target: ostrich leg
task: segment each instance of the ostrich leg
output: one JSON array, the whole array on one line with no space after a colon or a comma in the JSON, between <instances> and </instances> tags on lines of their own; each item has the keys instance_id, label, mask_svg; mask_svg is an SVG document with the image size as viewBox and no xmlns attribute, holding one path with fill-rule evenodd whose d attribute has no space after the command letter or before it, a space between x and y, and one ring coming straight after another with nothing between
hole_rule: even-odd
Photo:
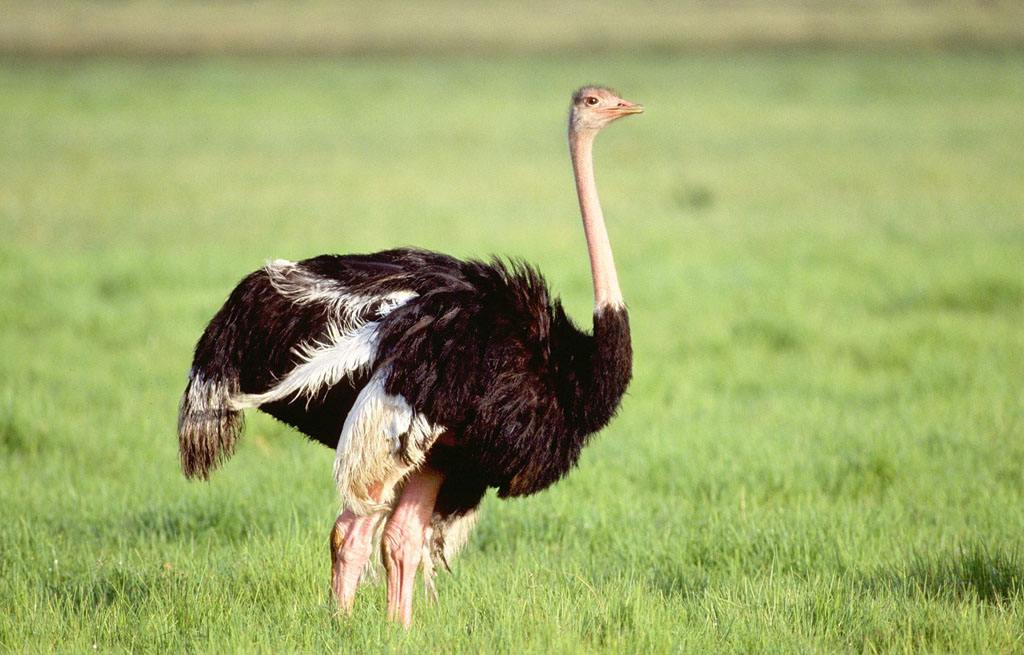
<instances>
[{"instance_id":1,"label":"ostrich leg","mask_svg":"<svg viewBox=\"0 0 1024 655\"><path fill-rule=\"evenodd\" d=\"M346 509L337 519L331 532L330 545L332 564L332 591L340 610L347 614L351 614L357 588L372 551L373 535L379 522L384 517L384 512L379 512L366 516L359 516ZM378 503L383 495L383 484L371 490L370 496Z\"/></svg>"},{"instance_id":2,"label":"ostrich leg","mask_svg":"<svg viewBox=\"0 0 1024 655\"><path fill-rule=\"evenodd\" d=\"M416 573L420 563L426 532L429 527L437 495L443 479L440 473L427 467L413 473L408 477L395 508L385 527L382 542L382 557L387 573L387 602L389 619L402 622L405 628L411 627L413 591Z\"/></svg>"}]
</instances>

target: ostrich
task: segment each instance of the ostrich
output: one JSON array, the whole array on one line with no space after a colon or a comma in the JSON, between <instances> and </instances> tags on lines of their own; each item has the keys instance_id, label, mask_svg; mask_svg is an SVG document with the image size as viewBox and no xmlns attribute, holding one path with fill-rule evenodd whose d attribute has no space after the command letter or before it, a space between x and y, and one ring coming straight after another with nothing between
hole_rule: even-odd
<instances>
[{"instance_id":1,"label":"ostrich","mask_svg":"<svg viewBox=\"0 0 1024 655\"><path fill-rule=\"evenodd\" d=\"M524 496L551 486L574 466L586 441L613 418L631 377L632 355L629 325L595 184L591 147L598 132L616 119L644 110L607 87L586 86L573 94L567 133L592 273L595 304L592 335L577 329L535 268L522 263L467 261L412 247L359 255L324 255L297 262L275 260L241 280L198 341L180 409L178 428L181 466L186 477L204 479L232 454L242 427L242 410L256 407L336 451L334 474L344 507L330 532L331 590L341 612L351 613L357 587L378 539L387 576L387 618L411 626L414 577L420 566L430 593L435 564L447 566L467 538L486 488L495 487L500 498Z\"/></svg>"}]
</instances>

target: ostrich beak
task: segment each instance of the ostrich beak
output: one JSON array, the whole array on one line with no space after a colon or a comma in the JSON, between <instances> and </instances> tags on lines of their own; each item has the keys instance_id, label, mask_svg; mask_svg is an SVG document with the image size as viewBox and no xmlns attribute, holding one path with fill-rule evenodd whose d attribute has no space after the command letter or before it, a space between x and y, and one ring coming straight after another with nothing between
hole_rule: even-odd
<instances>
[{"instance_id":1,"label":"ostrich beak","mask_svg":"<svg viewBox=\"0 0 1024 655\"><path fill-rule=\"evenodd\" d=\"M641 113L645 110L642 105L625 100L620 99L618 106L608 109L613 113L620 116L624 115L637 114Z\"/></svg>"}]
</instances>

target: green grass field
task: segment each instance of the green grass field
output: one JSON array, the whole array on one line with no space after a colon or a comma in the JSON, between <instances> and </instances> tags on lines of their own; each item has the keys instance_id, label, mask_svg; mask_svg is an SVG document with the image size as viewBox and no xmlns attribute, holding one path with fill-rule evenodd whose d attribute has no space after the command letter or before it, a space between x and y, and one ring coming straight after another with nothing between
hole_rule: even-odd
<instances>
[{"instance_id":1,"label":"green grass field","mask_svg":"<svg viewBox=\"0 0 1024 655\"><path fill-rule=\"evenodd\" d=\"M0 61L0 651L264 651L552 653L571 652L1020 652L1024 645L1024 59L1017 54L803 54L565 57L561 56L304 60ZM537 263L580 321L590 316L589 277L563 137L570 90L591 80L613 84L649 111L610 128L597 143L598 176L635 333L635 380L619 417L586 451L578 469L549 492L510 503L487 497L481 523L452 575L439 576L439 603L419 602L411 633L385 623L381 583L362 589L353 618L335 618L329 598L327 535L338 505L331 476L332 453L263 416L252 413L238 455L207 484L186 483L177 468L175 413L196 338L238 279L267 260L415 244L467 256L510 254Z\"/></svg>"},{"instance_id":2,"label":"green grass field","mask_svg":"<svg viewBox=\"0 0 1024 655\"><path fill-rule=\"evenodd\" d=\"M174 56L225 53L255 55L451 54L538 53L678 52L789 47L849 47L878 49L947 48L1019 49L1024 47L1024 5L1018 0L677 0L668 3L645 0L519 0L513 3L436 0L412 3L400 0L101 0L0 0L0 53L37 56L120 55Z\"/></svg>"}]
</instances>

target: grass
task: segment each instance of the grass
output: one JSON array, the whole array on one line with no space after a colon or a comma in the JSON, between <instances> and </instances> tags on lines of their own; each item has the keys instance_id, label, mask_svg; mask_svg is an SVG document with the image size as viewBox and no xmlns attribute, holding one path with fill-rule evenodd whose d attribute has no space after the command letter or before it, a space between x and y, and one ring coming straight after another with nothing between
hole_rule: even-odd
<instances>
[{"instance_id":1,"label":"grass","mask_svg":"<svg viewBox=\"0 0 1024 655\"><path fill-rule=\"evenodd\" d=\"M216 2L169 0L64 0L60 2L0 1L0 53L55 56L145 54L157 57L220 53L258 55L389 54L512 53L678 52L789 47L846 47L890 50L923 47L934 49L964 48L1017 49L1024 47L1024 8L1018 0L879 0L852 2L845 0L732 0L728 2L617 0L582 2L528 0L512 3L435 0L412 4L398 0L223 0Z\"/></svg>"},{"instance_id":2,"label":"grass","mask_svg":"<svg viewBox=\"0 0 1024 655\"><path fill-rule=\"evenodd\" d=\"M1024 646L1024 268L1024 57L1014 54L807 54L387 59L0 62L0 593L0 651L678 652L1019 652ZM326 538L336 507L330 452L253 413L238 455L207 484L186 483L176 467L175 413L195 339L236 281L267 259L417 244L466 256L503 252L536 261L578 318L589 315L589 281L568 168L563 121L569 90L592 79L613 84L650 109L602 134L597 153L599 181L635 329L636 376L619 418L587 449L577 471L546 493L510 503L487 497L482 522L433 605L421 602L409 634L385 624L381 584L364 589L350 621L330 614Z\"/></svg>"}]
</instances>

